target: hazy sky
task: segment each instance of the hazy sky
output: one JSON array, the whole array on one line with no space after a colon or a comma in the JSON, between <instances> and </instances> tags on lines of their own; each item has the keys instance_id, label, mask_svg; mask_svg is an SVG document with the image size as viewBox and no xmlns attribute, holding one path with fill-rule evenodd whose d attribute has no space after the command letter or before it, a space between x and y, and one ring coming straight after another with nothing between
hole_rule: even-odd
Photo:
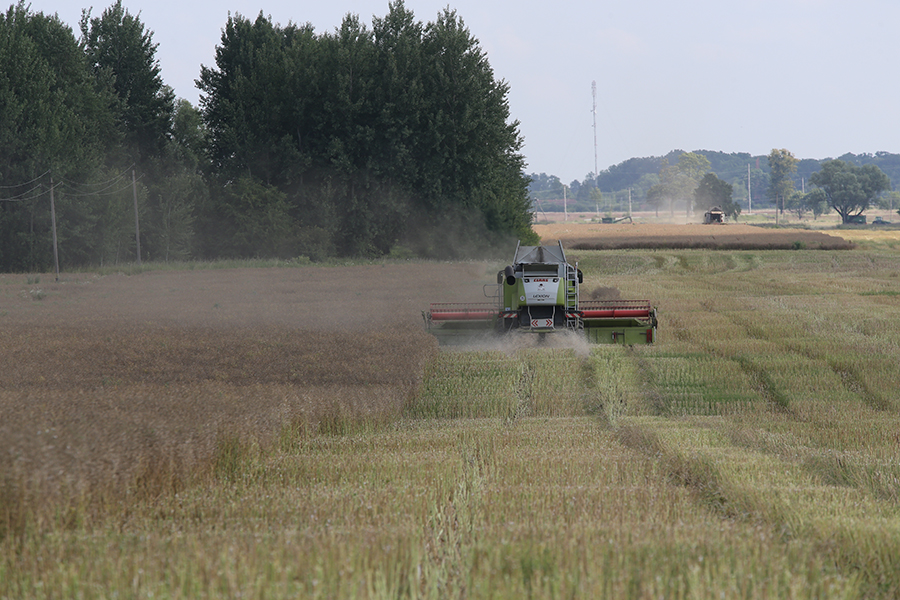
<instances>
[{"instance_id":1,"label":"hazy sky","mask_svg":"<svg viewBox=\"0 0 900 600\"><path fill-rule=\"evenodd\" d=\"M567 183L595 170L592 82L597 81L596 144L599 171L632 157L661 155L675 149L767 154L772 148L786 148L799 158L832 158L848 152L900 152L900 3L895 0L615 0L575 1L405 0L420 22L431 22L444 7L455 9L487 54L496 78L508 81L511 116L520 122L528 172L555 174ZM262 11L277 23L311 23L318 33L334 31L347 13L357 14L365 24L388 13L388 0L124 0L123 4L153 32L163 79L180 96L198 105L199 91L193 86L201 64L214 67L214 51L230 12L254 18ZM91 6L86 0L30 0L33 12L56 13L77 32L81 9ZM95 17L113 2L92 5Z\"/></svg>"}]
</instances>

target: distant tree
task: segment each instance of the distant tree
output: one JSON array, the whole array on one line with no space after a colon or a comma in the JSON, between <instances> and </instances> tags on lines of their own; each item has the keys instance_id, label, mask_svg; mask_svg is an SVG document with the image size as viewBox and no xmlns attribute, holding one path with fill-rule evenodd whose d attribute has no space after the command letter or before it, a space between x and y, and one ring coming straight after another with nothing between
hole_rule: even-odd
<instances>
[{"instance_id":1,"label":"distant tree","mask_svg":"<svg viewBox=\"0 0 900 600\"><path fill-rule=\"evenodd\" d=\"M650 188L659 183L659 178L658 173L643 173L634 186L634 191L637 197L644 197Z\"/></svg>"},{"instance_id":2,"label":"distant tree","mask_svg":"<svg viewBox=\"0 0 900 600\"><path fill-rule=\"evenodd\" d=\"M733 188L732 184L725 182L713 173L708 173L703 176L694 193L694 197L695 205L698 211L706 211L714 207L721 208L726 215L732 218L737 218L741 210L739 206L732 200Z\"/></svg>"},{"instance_id":3,"label":"distant tree","mask_svg":"<svg viewBox=\"0 0 900 600\"><path fill-rule=\"evenodd\" d=\"M785 202L794 189L794 185L791 175L796 171L798 161L791 152L785 149L773 149L767 157L769 162L770 170L768 196L776 205L776 209L783 213L785 209ZM781 205L780 209L777 207L780 199Z\"/></svg>"},{"instance_id":4,"label":"distant tree","mask_svg":"<svg viewBox=\"0 0 900 600\"><path fill-rule=\"evenodd\" d=\"M658 177L659 183L651 187L647 194L648 201L653 205L658 206L667 201L668 203L671 215L674 215L674 201L679 198L682 192L682 177L676 166L670 165L668 159L664 158L660 164L660 168Z\"/></svg>"},{"instance_id":5,"label":"distant tree","mask_svg":"<svg viewBox=\"0 0 900 600\"><path fill-rule=\"evenodd\" d=\"M895 207L900 207L900 192L896 191L892 191L879 195L875 202L878 208L892 212Z\"/></svg>"},{"instance_id":6,"label":"distant tree","mask_svg":"<svg viewBox=\"0 0 900 600\"><path fill-rule=\"evenodd\" d=\"M688 179L695 187L706 173L710 171L711 167L711 163L704 155L693 152L687 152L680 155L677 165L678 171Z\"/></svg>"},{"instance_id":7,"label":"distant tree","mask_svg":"<svg viewBox=\"0 0 900 600\"><path fill-rule=\"evenodd\" d=\"M842 218L842 223L848 223L851 217L860 215L872 204L880 193L890 189L890 180L877 166L870 164L859 167L840 160L831 160L824 163L821 170L811 176L810 181L824 191L829 204Z\"/></svg>"},{"instance_id":8,"label":"distant tree","mask_svg":"<svg viewBox=\"0 0 900 600\"><path fill-rule=\"evenodd\" d=\"M795 213L798 218L802 220L805 214L811 210L807 202L807 194L801 192L793 189L783 203L785 211Z\"/></svg>"},{"instance_id":9,"label":"distant tree","mask_svg":"<svg viewBox=\"0 0 900 600\"><path fill-rule=\"evenodd\" d=\"M670 165L668 159L662 159L659 175L659 188L655 189L651 188L653 195L648 190L648 200L654 202L660 199L668 199L671 213L674 214L674 202L679 199L686 203L686 211L689 215L692 208L694 192L702 176L709 171L710 163L703 155L691 152L684 152L679 155L677 165Z\"/></svg>"},{"instance_id":10,"label":"distant tree","mask_svg":"<svg viewBox=\"0 0 900 600\"><path fill-rule=\"evenodd\" d=\"M801 196L800 202L804 209L812 213L815 219L828 212L830 208L828 204L827 196L824 190L820 188L814 188Z\"/></svg>"},{"instance_id":11,"label":"distant tree","mask_svg":"<svg viewBox=\"0 0 900 600\"><path fill-rule=\"evenodd\" d=\"M655 184L648 189L645 195L646 202L655 209L655 215L659 217L659 209L665 202L670 200L670 196L666 187L661 184Z\"/></svg>"},{"instance_id":12,"label":"distant tree","mask_svg":"<svg viewBox=\"0 0 900 600\"><path fill-rule=\"evenodd\" d=\"M804 215L810 211L813 215L814 219L816 219L830 210L824 190L814 187L811 191L804 193L794 190L785 201L785 210L795 213L799 219L803 219Z\"/></svg>"},{"instance_id":13,"label":"distant tree","mask_svg":"<svg viewBox=\"0 0 900 600\"><path fill-rule=\"evenodd\" d=\"M529 175L530 181L528 189L533 197L547 198L558 194L561 198L563 184L557 176L544 173L533 173Z\"/></svg>"},{"instance_id":14,"label":"distant tree","mask_svg":"<svg viewBox=\"0 0 900 600\"><path fill-rule=\"evenodd\" d=\"M592 192L596 187L597 180L593 173L589 172L584 178L575 195L575 199L579 202L585 205L592 204L594 203Z\"/></svg>"},{"instance_id":15,"label":"distant tree","mask_svg":"<svg viewBox=\"0 0 900 600\"><path fill-rule=\"evenodd\" d=\"M597 187L593 187L590 191L591 200L594 206L593 207L595 212L599 214L600 208L600 203L603 197L603 195Z\"/></svg>"}]
</instances>

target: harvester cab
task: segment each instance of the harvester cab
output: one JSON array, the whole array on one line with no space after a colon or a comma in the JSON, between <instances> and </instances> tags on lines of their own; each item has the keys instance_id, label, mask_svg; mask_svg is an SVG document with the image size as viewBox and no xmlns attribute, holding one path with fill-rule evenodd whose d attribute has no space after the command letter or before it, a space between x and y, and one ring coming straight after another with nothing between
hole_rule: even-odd
<instances>
[{"instance_id":1,"label":"harvester cab","mask_svg":"<svg viewBox=\"0 0 900 600\"><path fill-rule=\"evenodd\" d=\"M704 224L725 224L725 213L721 208L717 207L713 207L704 213Z\"/></svg>"},{"instance_id":2,"label":"harvester cab","mask_svg":"<svg viewBox=\"0 0 900 600\"><path fill-rule=\"evenodd\" d=\"M427 328L443 344L466 344L479 335L508 335L518 333L537 333L541 339L547 334L565 332L585 337L590 343L647 344L656 342L657 311L646 301L599 300L581 301L579 297L583 275L577 264L573 266L566 258L562 243L556 246L517 246L512 264L498 273L496 286L485 285L485 294L494 298L495 302L452 304L435 302L423 315Z\"/></svg>"}]
</instances>

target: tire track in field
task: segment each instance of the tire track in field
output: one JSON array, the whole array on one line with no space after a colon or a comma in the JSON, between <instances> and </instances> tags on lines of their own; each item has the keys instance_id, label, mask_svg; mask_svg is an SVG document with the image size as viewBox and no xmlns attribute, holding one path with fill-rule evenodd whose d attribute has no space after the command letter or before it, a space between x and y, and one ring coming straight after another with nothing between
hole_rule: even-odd
<instances>
[{"instance_id":1,"label":"tire track in field","mask_svg":"<svg viewBox=\"0 0 900 600\"><path fill-rule=\"evenodd\" d=\"M787 540L810 545L829 558L846 577L859 576L864 597L894 598L900 590L900 567L894 553L899 550L900 513L897 509L898 487L894 470L853 463L850 456L824 448L802 446L798 440L788 437L780 445L748 423L697 416L672 420L671 405L656 380L651 356L629 351L641 377L643 402L656 417L627 419L615 432L620 443L657 461L673 482L692 491L697 501L721 518L764 522ZM765 401L773 416L782 415L790 421L803 422L806 418L791 407L790 399L759 361L739 352L728 352L709 341L692 337L689 329L673 317L673 336L715 357L734 362ZM718 313L745 331L749 338L770 344L776 351L793 353L817 364L826 362L821 357L799 351L784 341L771 340L726 313ZM845 389L872 404L863 387L851 374L839 378ZM829 363L835 374L842 374Z\"/></svg>"},{"instance_id":2,"label":"tire track in field","mask_svg":"<svg viewBox=\"0 0 900 600\"><path fill-rule=\"evenodd\" d=\"M872 497L864 490L844 486L822 483L802 465L756 449L739 447L709 419L698 417L686 421L655 418L627 423L616 430L617 439L623 445L656 461L672 482L690 490L698 502L722 519L761 523L779 534L785 543L796 543L814 548L816 553L827 557L846 578L858 580L860 597L875 598L896 598L900 592L900 519L895 502Z\"/></svg>"},{"instance_id":3,"label":"tire track in field","mask_svg":"<svg viewBox=\"0 0 900 600\"><path fill-rule=\"evenodd\" d=\"M737 353L731 354L717 347L713 343L692 337L689 332L689 328L681 324L678 316L670 316L672 331L676 338L687 343L698 346L702 351L713 357L733 362L737 366L747 379L751 387L771 410L778 412L790 411L789 398L782 393L764 367L754 362L751 358ZM657 409L656 414L665 415L670 414L665 397L657 391L651 393L649 405ZM642 371L647 374L646 383L653 388L652 373L652 367L644 360ZM763 341L770 341L760 338L754 338ZM710 312L720 313L710 309Z\"/></svg>"},{"instance_id":4,"label":"tire track in field","mask_svg":"<svg viewBox=\"0 0 900 600\"><path fill-rule=\"evenodd\" d=\"M878 389L870 385L856 367L849 361L826 356L809 346L805 347L785 339L773 338L766 337L759 327L731 313L710 309L717 314L724 316L733 324L743 329L749 338L767 342L773 345L780 350L792 354L803 357L815 363L825 365L839 378L844 389L848 392L861 398L865 404L878 411L890 411L895 409L890 400L881 395Z\"/></svg>"}]
</instances>

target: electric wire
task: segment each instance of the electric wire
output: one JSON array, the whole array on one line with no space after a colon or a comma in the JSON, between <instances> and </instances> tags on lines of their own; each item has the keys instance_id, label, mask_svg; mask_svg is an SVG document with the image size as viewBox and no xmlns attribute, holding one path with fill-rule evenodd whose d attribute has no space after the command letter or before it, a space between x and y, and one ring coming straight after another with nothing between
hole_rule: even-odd
<instances>
[{"instance_id":1,"label":"electric wire","mask_svg":"<svg viewBox=\"0 0 900 600\"><path fill-rule=\"evenodd\" d=\"M80 183L70 181L62 177L59 178L60 181L71 187L90 186L106 186L116 181L120 180L127 175L128 172L134 168L134 163L117 175L106 181L100 182L80 184Z\"/></svg>"},{"instance_id":2,"label":"electric wire","mask_svg":"<svg viewBox=\"0 0 900 600\"><path fill-rule=\"evenodd\" d=\"M0 198L0 202L23 202L40 198L49 193L49 189L39 194L30 195L36 190L43 188L43 184L39 184L27 191L15 196L4 198Z\"/></svg>"},{"instance_id":3,"label":"electric wire","mask_svg":"<svg viewBox=\"0 0 900 600\"><path fill-rule=\"evenodd\" d=\"M75 184L64 179L59 180L53 184L52 189L58 190L70 198L79 198L99 196L111 196L121 193L133 185L129 182L126 186L117 186L126 176L130 167L123 172L107 181L89 184ZM17 195L8 197L0 197L0 202L22 202L39 199L50 194L51 188L42 183L37 185ZM14 186L0 186L4 189L15 189L35 182L46 176L50 172L49 170L40 176L28 182ZM81 185L95 185L104 187L91 191L86 191L77 187ZM140 181L145 177L142 173L134 182ZM41 189L45 190L36 194L34 192Z\"/></svg>"},{"instance_id":4,"label":"electric wire","mask_svg":"<svg viewBox=\"0 0 900 600\"><path fill-rule=\"evenodd\" d=\"M113 182L105 188L93 192L73 193L66 191L64 192L67 197L73 198L99 196L109 196L117 194L127 189L133 185L129 182L127 185L109 193L103 193L116 186L123 178L122 176L117 180L110 180ZM144 175L142 174L135 182L143 179Z\"/></svg>"},{"instance_id":5,"label":"electric wire","mask_svg":"<svg viewBox=\"0 0 900 600\"><path fill-rule=\"evenodd\" d=\"M31 184L41 179L51 172L48 170L42 174L36 177L30 181L19 184L8 186L4 185L0 185L0 189L13 189Z\"/></svg>"}]
</instances>

